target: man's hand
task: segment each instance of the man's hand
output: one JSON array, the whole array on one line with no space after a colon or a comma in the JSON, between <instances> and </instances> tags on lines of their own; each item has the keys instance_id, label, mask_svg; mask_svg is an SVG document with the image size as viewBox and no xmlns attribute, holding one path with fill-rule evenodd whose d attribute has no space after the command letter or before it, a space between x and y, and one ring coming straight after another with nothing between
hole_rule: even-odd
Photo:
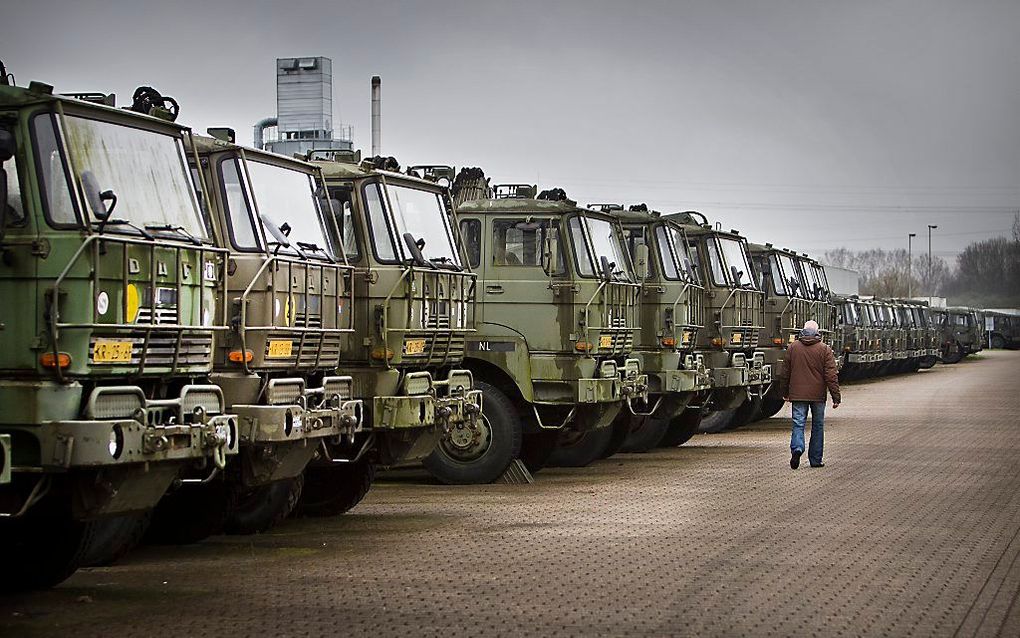
<instances>
[{"instance_id":1,"label":"man's hand","mask_svg":"<svg viewBox=\"0 0 1020 638\"><path fill-rule=\"evenodd\" d=\"M839 407L840 403L838 402L833 402L833 406L832 404L833 409L835 409Z\"/></svg>"},{"instance_id":2,"label":"man's hand","mask_svg":"<svg viewBox=\"0 0 1020 638\"><path fill-rule=\"evenodd\" d=\"M788 396L784 396L783 399L784 402L790 402L790 400Z\"/></svg>"}]
</instances>

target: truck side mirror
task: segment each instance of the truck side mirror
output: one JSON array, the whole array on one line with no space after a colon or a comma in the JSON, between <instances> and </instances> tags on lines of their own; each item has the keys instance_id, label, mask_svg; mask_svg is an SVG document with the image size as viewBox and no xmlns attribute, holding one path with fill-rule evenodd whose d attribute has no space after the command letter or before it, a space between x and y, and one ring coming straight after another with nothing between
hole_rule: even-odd
<instances>
[{"instance_id":1,"label":"truck side mirror","mask_svg":"<svg viewBox=\"0 0 1020 638\"><path fill-rule=\"evenodd\" d=\"M5 162L13 158L16 148L14 137L12 133L5 129L0 129L0 163Z\"/></svg>"},{"instance_id":2,"label":"truck side mirror","mask_svg":"<svg viewBox=\"0 0 1020 638\"><path fill-rule=\"evenodd\" d=\"M86 170L81 173L81 180L85 195L94 216L102 222L108 221L117 203L117 196L115 192L111 190L102 190L94 174L90 171ZM111 202L109 206L105 202Z\"/></svg>"},{"instance_id":3,"label":"truck side mirror","mask_svg":"<svg viewBox=\"0 0 1020 638\"><path fill-rule=\"evenodd\" d=\"M556 237L551 236L548 232L543 242L543 246L541 258L541 265L545 273L550 276L556 273L560 262L558 241Z\"/></svg>"},{"instance_id":4,"label":"truck side mirror","mask_svg":"<svg viewBox=\"0 0 1020 638\"><path fill-rule=\"evenodd\" d=\"M424 240L416 240L412 234L408 232L405 232L402 237L408 250L410 253L414 262L419 265L431 265L424 257L421 251L424 246ZM418 245L420 241L422 245Z\"/></svg>"},{"instance_id":5,"label":"truck side mirror","mask_svg":"<svg viewBox=\"0 0 1020 638\"><path fill-rule=\"evenodd\" d=\"M5 235L7 222L8 194L7 173L1 166L0 168L0 241L2 241Z\"/></svg>"},{"instance_id":6,"label":"truck side mirror","mask_svg":"<svg viewBox=\"0 0 1020 638\"><path fill-rule=\"evenodd\" d=\"M639 281L647 279L649 275L649 249L646 244L643 243L636 245L634 259L635 273Z\"/></svg>"}]
</instances>

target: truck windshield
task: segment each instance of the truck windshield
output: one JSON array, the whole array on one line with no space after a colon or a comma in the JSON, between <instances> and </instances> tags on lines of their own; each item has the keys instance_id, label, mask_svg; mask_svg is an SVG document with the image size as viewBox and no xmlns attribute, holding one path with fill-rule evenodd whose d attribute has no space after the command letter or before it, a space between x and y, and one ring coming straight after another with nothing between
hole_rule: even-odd
<instances>
[{"instance_id":1,"label":"truck windshield","mask_svg":"<svg viewBox=\"0 0 1020 638\"><path fill-rule=\"evenodd\" d=\"M446 263L459 267L461 262L453 240L446 208L439 192L395 184L372 183L365 186L365 197L374 248L379 259L385 261L397 260L397 255L405 263L412 260L403 236L407 232L421 245L422 256L431 262Z\"/></svg>"},{"instance_id":2,"label":"truck windshield","mask_svg":"<svg viewBox=\"0 0 1020 638\"><path fill-rule=\"evenodd\" d=\"M115 191L117 200L114 216L142 228L164 226L183 229L186 234L201 238L208 238L208 232L197 203L183 149L182 140L177 136L75 116L67 114L65 136L72 167L79 173L90 171L101 189ZM125 225L108 225L109 230L135 232Z\"/></svg>"},{"instance_id":3,"label":"truck windshield","mask_svg":"<svg viewBox=\"0 0 1020 638\"><path fill-rule=\"evenodd\" d=\"M718 235L717 240L721 249L725 272L729 281L734 287L743 288L755 288L744 243L737 239Z\"/></svg>"},{"instance_id":4,"label":"truck windshield","mask_svg":"<svg viewBox=\"0 0 1020 638\"><path fill-rule=\"evenodd\" d=\"M693 263L688 250L688 246L680 230L670 225L663 224L656 227L656 233L659 257L665 279L697 283L697 274L693 267Z\"/></svg>"},{"instance_id":5,"label":"truck windshield","mask_svg":"<svg viewBox=\"0 0 1020 638\"><path fill-rule=\"evenodd\" d=\"M300 243L310 248L301 248L314 257L317 251L309 247L313 246L333 256L330 244L323 226L323 220L314 191L314 181L310 174L287 167L249 160L247 166L256 207L266 229L266 239L272 243L274 235L268 228L272 226L283 231L292 247Z\"/></svg>"},{"instance_id":6,"label":"truck windshield","mask_svg":"<svg viewBox=\"0 0 1020 638\"><path fill-rule=\"evenodd\" d=\"M614 226L610 221L600 218L584 216L575 216L570 219L569 223L580 272L584 276L594 276L595 272L602 273L602 258L605 258L613 272L604 274L617 278L630 279L623 247ZM582 218L587 223L589 234L585 234L582 228ZM590 245L586 237L590 235L591 240ZM592 258L596 259L593 267Z\"/></svg>"},{"instance_id":7,"label":"truck windshield","mask_svg":"<svg viewBox=\"0 0 1020 638\"><path fill-rule=\"evenodd\" d=\"M777 253L777 259L781 268L781 276L789 289L792 296L801 297L805 297L805 288L801 273L790 256L784 253Z\"/></svg>"}]
</instances>

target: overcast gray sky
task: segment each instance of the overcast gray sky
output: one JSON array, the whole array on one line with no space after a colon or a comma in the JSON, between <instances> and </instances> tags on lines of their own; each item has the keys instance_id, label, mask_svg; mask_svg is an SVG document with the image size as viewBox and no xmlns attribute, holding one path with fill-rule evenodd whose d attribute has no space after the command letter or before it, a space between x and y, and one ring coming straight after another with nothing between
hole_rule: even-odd
<instances>
[{"instance_id":1,"label":"overcast gray sky","mask_svg":"<svg viewBox=\"0 0 1020 638\"><path fill-rule=\"evenodd\" d=\"M666 211L694 208L758 241L769 241L817 254L829 248L906 247L908 232L918 232L914 253L927 250L926 224L936 224L933 252L950 258L970 241L1008 233L1020 198L1020 2L756 0L684 2L573 0L357 2L291 0L287 2L114 2L30 0L6 5L0 21L0 56L22 86L35 78L55 85L58 91L102 90L127 101L136 85L149 84L182 102L182 121L200 131L212 125L232 125L249 145L253 121L275 114L275 57L325 55L334 61L334 119L353 126L356 147L369 145L369 79L375 73L383 78L383 150L403 162L483 166L495 182L539 182L544 187L560 186L581 202L643 202Z\"/></svg>"}]
</instances>

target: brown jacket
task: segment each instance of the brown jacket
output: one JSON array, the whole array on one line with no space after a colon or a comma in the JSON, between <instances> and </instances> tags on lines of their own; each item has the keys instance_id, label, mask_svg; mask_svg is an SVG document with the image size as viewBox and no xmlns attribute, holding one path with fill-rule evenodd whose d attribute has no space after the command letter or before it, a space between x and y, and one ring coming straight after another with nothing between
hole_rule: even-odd
<instances>
[{"instance_id":1,"label":"brown jacket","mask_svg":"<svg viewBox=\"0 0 1020 638\"><path fill-rule=\"evenodd\" d=\"M836 364L832 350L816 336L803 336L790 345L787 351L780 381L780 387L784 397L792 401L825 402L827 389L834 403L839 403L841 398Z\"/></svg>"}]
</instances>

